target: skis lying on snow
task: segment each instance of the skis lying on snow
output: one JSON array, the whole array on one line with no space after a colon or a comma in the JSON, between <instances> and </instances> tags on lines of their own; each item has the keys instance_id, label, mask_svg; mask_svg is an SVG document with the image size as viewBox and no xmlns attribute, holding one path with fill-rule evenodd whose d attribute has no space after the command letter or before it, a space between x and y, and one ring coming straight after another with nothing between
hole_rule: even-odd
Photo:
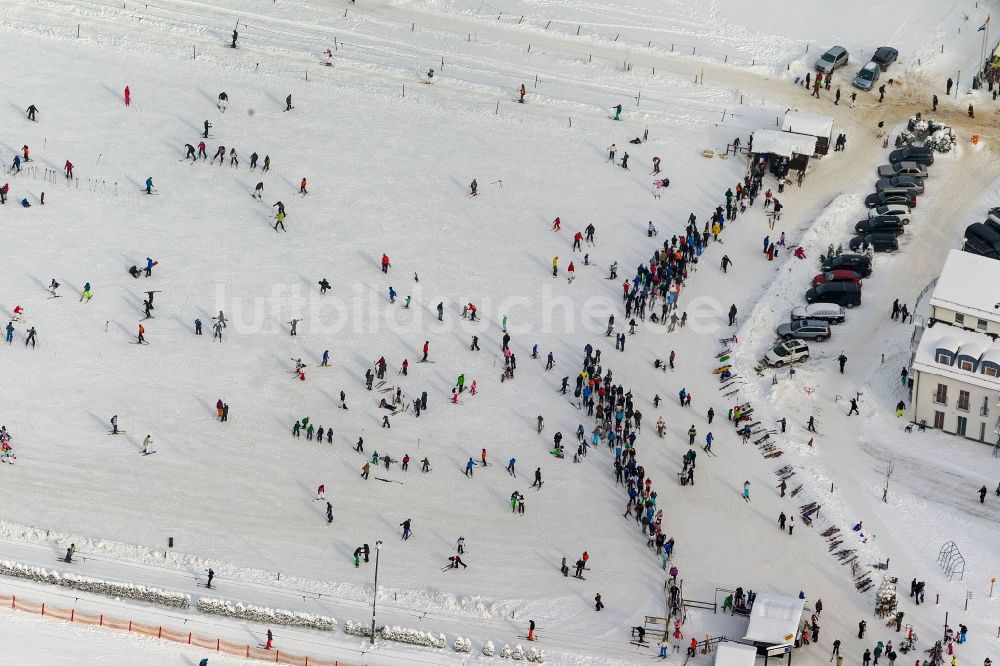
<instances>
[{"instance_id":1,"label":"skis lying on snow","mask_svg":"<svg viewBox=\"0 0 1000 666\"><path fill-rule=\"evenodd\" d=\"M400 481L391 480L375 476L373 478L377 480L389 483L397 483L401 485L402 485L402 482Z\"/></svg>"}]
</instances>

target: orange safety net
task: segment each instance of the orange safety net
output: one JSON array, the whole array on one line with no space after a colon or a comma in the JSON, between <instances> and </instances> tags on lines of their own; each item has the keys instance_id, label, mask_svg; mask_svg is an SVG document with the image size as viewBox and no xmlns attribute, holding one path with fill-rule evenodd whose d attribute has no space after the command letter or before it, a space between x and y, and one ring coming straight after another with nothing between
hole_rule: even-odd
<instances>
[{"instance_id":1,"label":"orange safety net","mask_svg":"<svg viewBox=\"0 0 1000 666\"><path fill-rule=\"evenodd\" d=\"M129 631L181 643L186 643L211 650L268 662L286 664L292 666L361 666L339 661L319 660L287 653L276 649L268 650L243 644L232 643L193 634L106 616L80 613L72 609L55 607L18 598L14 595L0 595L0 605L36 614L43 614L57 619L85 624L100 625L108 628Z\"/></svg>"},{"instance_id":2,"label":"orange safety net","mask_svg":"<svg viewBox=\"0 0 1000 666\"><path fill-rule=\"evenodd\" d=\"M61 620L70 621L73 616L72 611L60 608L52 607L46 607L46 615Z\"/></svg>"}]
</instances>

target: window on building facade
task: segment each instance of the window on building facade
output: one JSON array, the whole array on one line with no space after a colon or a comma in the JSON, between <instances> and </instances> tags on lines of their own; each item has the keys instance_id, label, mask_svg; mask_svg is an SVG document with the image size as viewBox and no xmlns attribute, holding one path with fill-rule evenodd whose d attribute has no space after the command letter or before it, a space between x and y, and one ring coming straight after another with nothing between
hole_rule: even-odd
<instances>
[{"instance_id":1,"label":"window on building facade","mask_svg":"<svg viewBox=\"0 0 1000 666\"><path fill-rule=\"evenodd\" d=\"M934 397L934 401L939 404L947 404L947 388L948 388L946 384L938 384L935 393Z\"/></svg>"},{"instance_id":2,"label":"window on building facade","mask_svg":"<svg viewBox=\"0 0 1000 666\"><path fill-rule=\"evenodd\" d=\"M958 416L957 419L956 430L956 434L962 436L966 436L967 425L967 421L966 417Z\"/></svg>"},{"instance_id":3,"label":"window on building facade","mask_svg":"<svg viewBox=\"0 0 1000 666\"><path fill-rule=\"evenodd\" d=\"M961 391L960 389L957 404L957 409L964 411L969 411L970 395L968 391Z\"/></svg>"},{"instance_id":4,"label":"window on building facade","mask_svg":"<svg viewBox=\"0 0 1000 666\"><path fill-rule=\"evenodd\" d=\"M973 371L974 367L973 363L970 361L964 360L960 362L960 368L965 371Z\"/></svg>"},{"instance_id":5,"label":"window on building facade","mask_svg":"<svg viewBox=\"0 0 1000 666\"><path fill-rule=\"evenodd\" d=\"M985 441L986 431L986 425L984 422L980 422L979 441Z\"/></svg>"},{"instance_id":6,"label":"window on building facade","mask_svg":"<svg viewBox=\"0 0 1000 666\"><path fill-rule=\"evenodd\" d=\"M937 359L938 363L947 365L951 365L951 360L949 356L945 354L938 354Z\"/></svg>"},{"instance_id":7,"label":"window on building facade","mask_svg":"<svg viewBox=\"0 0 1000 666\"><path fill-rule=\"evenodd\" d=\"M982 406L980 411L982 416L989 416L989 411L990 397L988 396L984 396Z\"/></svg>"},{"instance_id":8,"label":"window on building facade","mask_svg":"<svg viewBox=\"0 0 1000 666\"><path fill-rule=\"evenodd\" d=\"M982 319L978 319L977 323L977 327L979 330L986 331L987 329L988 323L986 320Z\"/></svg>"},{"instance_id":9,"label":"window on building facade","mask_svg":"<svg viewBox=\"0 0 1000 666\"><path fill-rule=\"evenodd\" d=\"M983 368L983 374L993 377L998 377L997 369L994 367L987 366Z\"/></svg>"},{"instance_id":10,"label":"window on building facade","mask_svg":"<svg viewBox=\"0 0 1000 666\"><path fill-rule=\"evenodd\" d=\"M937 429L943 429L944 425L944 413L939 411L935 411L934 416L934 422L933 427Z\"/></svg>"},{"instance_id":11,"label":"window on building facade","mask_svg":"<svg viewBox=\"0 0 1000 666\"><path fill-rule=\"evenodd\" d=\"M964 322L964 315L960 313L956 313L955 316L955 323L960 325L965 323Z\"/></svg>"}]
</instances>

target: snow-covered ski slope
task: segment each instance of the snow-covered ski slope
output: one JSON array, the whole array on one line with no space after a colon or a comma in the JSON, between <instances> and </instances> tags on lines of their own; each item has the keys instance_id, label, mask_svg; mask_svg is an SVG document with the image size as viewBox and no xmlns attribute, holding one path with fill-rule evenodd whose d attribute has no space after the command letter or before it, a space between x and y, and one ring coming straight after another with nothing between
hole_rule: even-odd
<instances>
[{"instance_id":1,"label":"snow-covered ski slope","mask_svg":"<svg viewBox=\"0 0 1000 666\"><path fill-rule=\"evenodd\" d=\"M13 345L0 351L6 387L2 415L19 458L3 471L7 521L0 557L60 570L52 555L74 541L86 556L80 573L199 594L191 578L213 565L226 599L367 621L374 567L350 562L355 547L380 540L381 622L471 637L475 655L485 640L514 645L534 618L550 663L632 663L650 656L625 642L629 627L664 611L663 572L625 508L607 450L594 450L580 465L548 455L553 433L593 424L557 391L562 376L576 376L585 343L594 344L645 415L638 454L658 493L688 599L739 586L824 600L822 640L794 658L826 661L833 637L857 654L856 621L867 617L873 640L890 638L817 531L863 520L874 537L861 547L864 564L891 556L893 576L925 580L941 606L901 604L927 647L948 609L974 632L960 659L981 664L998 619L984 586L997 567L996 506L979 507L975 489L999 481L988 449L931 433L905 435L892 413L911 329L886 320L893 297L912 304L971 221L996 199L995 146L965 148L970 132L997 135L984 94L973 95L982 127L964 118L964 103L942 109L964 141L959 155L939 158L898 257L879 257L862 306L800 370L774 387L751 369L791 305L798 304L827 244L846 241L885 153L872 136L878 119L894 125L928 104L927 81L979 52L974 3L909 13L910 31L883 5L847 47L890 36L903 55L945 39L945 54L916 66L908 56L884 106L861 94L856 110L811 98L786 80L809 69L797 45L831 40L866 15L865 8L843 3L843 20L787 19L774 36L739 40L775 70L786 56L798 65L776 78L709 59L635 50L599 36L541 35L536 27L469 17L465 6L283 2L127 4L14 0L0 21L9 81L0 140L5 168L25 143L32 155L1 211L7 244L0 307L26 309ZM692 322L679 333L642 325L620 354L603 334L610 313L624 331L620 281L604 280L613 260L624 280L695 212L701 225L746 171L742 159L705 159L701 153L766 126L789 107L834 115L849 147L814 164L803 187L785 190L783 220L770 232L759 203L709 246L680 299ZM783 457L769 460L737 439L721 417L735 399L752 401L764 425L789 417ZM740 307L738 366L750 384L736 397L722 398L712 374L730 303ZM363 374L382 355L388 362L387 382L411 399L428 391L428 412L397 414L382 428L381 392L365 392ZM359 638L302 632L292 647L302 653L385 664L403 657L360 652ZM683 489L675 482L690 425L716 436L716 458L699 455L697 485ZM942 541L956 539L969 563L968 585L947 582L933 562ZM684 634L742 636L744 620L692 610ZM816 531L800 525L790 538L773 524L801 500L825 503ZM540 6L531 15L574 21L621 16L620 7ZM808 261L760 256L761 238L783 232L807 249ZM212 123L207 153L226 146L225 165L184 162L184 143L197 145L205 119ZM748 11L717 2L710 10L751 36L765 29ZM303 417L334 431L333 444L291 438L292 424ZM793 500L777 498L775 468L794 464L803 492ZM507 315L517 377L501 384L501 316ZM412 459L408 470L376 468L365 482L360 468L373 452ZM592 558L586 582L558 575L561 557L573 562L585 548ZM597 229L588 267L570 245L589 222ZM468 570L441 572L459 535L466 537ZM863 392L862 419L839 417L837 396ZM147 289L157 291L143 346L133 344ZM458 663L459 654L411 647L413 662ZM446 402L460 372L480 390L457 405ZM650 159L659 155L671 186L654 200ZM897 461L889 504L880 502L886 456ZM491 464L467 480L461 470L485 447ZM628 172L606 161L610 143L631 154ZM266 627L234 623L217 631L259 638ZM222 344L212 340L212 318L221 308L229 319ZM314 490L322 482L335 511L329 527ZM665 376L651 366L674 349L679 369ZM668 34L678 23L652 17L632 23ZM526 515L511 515L508 498L515 489L526 495ZM152 278L131 278L126 269L157 259ZM273 161L269 174L247 168L252 151ZM287 208L286 232L272 230L274 202ZM813 448L802 429L810 413L821 423ZM702 38L708 51L725 52L729 44L720 35ZM397 524L412 517L415 536L404 544ZM460 310L475 302L483 321L462 321ZM214 419L218 398L231 405L227 424ZM695 395L686 412L675 404L681 387ZM38 349L23 347L28 325L38 329ZM137 645L135 663L165 663ZM304 383L291 374L296 357L308 365ZM753 504L738 498L744 479L752 481ZM60 170L68 158L77 180L68 187ZM834 375L841 350L849 356L846 376ZM652 430L661 414L669 425L663 441ZM540 466L545 483L539 492L527 486ZM225 48L238 18L240 49ZM47 299L50 279L60 281L62 298ZM126 435L106 436L114 413ZM735 263L726 276L716 269L724 253ZM38 124L23 118L29 103L39 107ZM626 108L620 124L607 119L619 102ZM393 261L387 276L377 268L383 252ZM321 64L327 47L336 48L333 68ZM224 115L215 106L222 90L231 101ZM139 455L148 433L158 454ZM967 590L976 590L968 614L960 613ZM962 32L946 40L949 23L962 20ZM417 363L427 339L433 364ZM572 259L578 278L568 285L564 271ZM256 182L264 182L264 201L251 199ZM139 191L152 176L158 196ZM513 102L523 81L529 103ZM77 302L87 281L95 298ZM517 480L502 468L516 457ZM296 589L324 594L299 601ZM332 368L317 367L327 348ZM648 128L648 143L629 145ZM597 592L608 607L593 612ZM360 435L366 455L351 450Z\"/></svg>"}]
</instances>

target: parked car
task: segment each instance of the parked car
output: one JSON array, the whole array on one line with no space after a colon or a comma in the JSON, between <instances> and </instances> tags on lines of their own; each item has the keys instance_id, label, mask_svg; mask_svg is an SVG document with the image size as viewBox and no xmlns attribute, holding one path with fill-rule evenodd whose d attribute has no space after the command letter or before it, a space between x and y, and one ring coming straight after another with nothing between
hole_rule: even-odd
<instances>
[{"instance_id":1,"label":"parked car","mask_svg":"<svg viewBox=\"0 0 1000 666\"><path fill-rule=\"evenodd\" d=\"M898 58L898 50L892 47L882 46L875 50L870 62L876 63L882 72L886 71Z\"/></svg>"},{"instance_id":2,"label":"parked car","mask_svg":"<svg viewBox=\"0 0 1000 666\"><path fill-rule=\"evenodd\" d=\"M934 152L929 148L921 146L907 146L902 148L892 151L889 156L890 163L909 161L915 162L922 165L929 166L934 163Z\"/></svg>"},{"instance_id":3,"label":"parked car","mask_svg":"<svg viewBox=\"0 0 1000 666\"><path fill-rule=\"evenodd\" d=\"M833 325L843 323L846 319L846 313L843 307L835 304L827 303L815 303L808 305L795 307L791 310L790 317L791 321L806 320L817 320L824 321Z\"/></svg>"},{"instance_id":4,"label":"parked car","mask_svg":"<svg viewBox=\"0 0 1000 666\"><path fill-rule=\"evenodd\" d=\"M994 207L988 212L988 216L986 220L984 220L984 224L1000 234L1000 207Z\"/></svg>"},{"instance_id":5,"label":"parked car","mask_svg":"<svg viewBox=\"0 0 1000 666\"><path fill-rule=\"evenodd\" d=\"M900 175L913 176L923 179L928 178L928 169L923 165L910 161L897 162L879 166L877 170L878 178L889 178Z\"/></svg>"},{"instance_id":6,"label":"parked car","mask_svg":"<svg viewBox=\"0 0 1000 666\"><path fill-rule=\"evenodd\" d=\"M825 52L815 63L815 69L826 74L832 73L836 69L846 65L848 61L849 55L846 49L841 46L834 46Z\"/></svg>"},{"instance_id":7,"label":"parked car","mask_svg":"<svg viewBox=\"0 0 1000 666\"><path fill-rule=\"evenodd\" d=\"M824 271L843 269L854 271L863 277L868 277L872 271L872 262L871 258L865 255L851 254L840 254L842 255L826 258L821 265Z\"/></svg>"},{"instance_id":8,"label":"parked car","mask_svg":"<svg viewBox=\"0 0 1000 666\"><path fill-rule=\"evenodd\" d=\"M809 348L804 342L797 340L788 340L775 345L772 349L765 353L763 359L763 363L773 367L781 367L784 365L805 360L809 357Z\"/></svg>"},{"instance_id":9,"label":"parked car","mask_svg":"<svg viewBox=\"0 0 1000 666\"><path fill-rule=\"evenodd\" d=\"M804 339L813 340L819 342L826 340L831 335L831 328L829 323L819 320L813 320L805 319L782 324L777 327L777 335L785 340L798 339Z\"/></svg>"},{"instance_id":10,"label":"parked car","mask_svg":"<svg viewBox=\"0 0 1000 666\"><path fill-rule=\"evenodd\" d=\"M881 70L878 64L870 62L863 66L852 81L852 85L863 90L871 90L879 77Z\"/></svg>"},{"instance_id":11,"label":"parked car","mask_svg":"<svg viewBox=\"0 0 1000 666\"><path fill-rule=\"evenodd\" d=\"M996 231L983 223L974 223L965 229L963 250L970 253L994 259L1000 259L1000 232Z\"/></svg>"},{"instance_id":12,"label":"parked car","mask_svg":"<svg viewBox=\"0 0 1000 666\"><path fill-rule=\"evenodd\" d=\"M910 223L910 210L908 206L897 204L872 207L868 212L870 218L881 216L890 216L895 217L901 221L904 225Z\"/></svg>"},{"instance_id":13,"label":"parked car","mask_svg":"<svg viewBox=\"0 0 1000 666\"><path fill-rule=\"evenodd\" d=\"M866 207L873 208L885 205L899 204L912 208L916 207L917 202L916 198L916 194L909 190L892 192L886 191L872 193L865 198L864 203Z\"/></svg>"},{"instance_id":14,"label":"parked car","mask_svg":"<svg viewBox=\"0 0 1000 666\"><path fill-rule=\"evenodd\" d=\"M856 252L866 250L870 248L876 252L893 252L899 249L898 240L897 235L892 233L871 233L873 234L860 235L853 237L849 244L851 250Z\"/></svg>"},{"instance_id":15,"label":"parked car","mask_svg":"<svg viewBox=\"0 0 1000 666\"><path fill-rule=\"evenodd\" d=\"M859 273L851 270L843 269L826 271L815 276L812 281L811 286L814 287L829 282L854 282L861 283L862 278Z\"/></svg>"},{"instance_id":16,"label":"parked car","mask_svg":"<svg viewBox=\"0 0 1000 666\"><path fill-rule=\"evenodd\" d=\"M882 233L900 235L904 233L904 225L896 216L876 216L868 219L857 222L854 229L857 234Z\"/></svg>"},{"instance_id":17,"label":"parked car","mask_svg":"<svg viewBox=\"0 0 1000 666\"><path fill-rule=\"evenodd\" d=\"M810 289L806 292L805 297L808 303L832 303L850 308L861 304L861 285L849 282L829 282Z\"/></svg>"},{"instance_id":18,"label":"parked car","mask_svg":"<svg viewBox=\"0 0 1000 666\"><path fill-rule=\"evenodd\" d=\"M876 183L876 192L883 191L893 191L898 189L911 190L916 194L924 194L924 184L922 179L914 176L906 176L902 175L889 178L879 179Z\"/></svg>"}]
</instances>

